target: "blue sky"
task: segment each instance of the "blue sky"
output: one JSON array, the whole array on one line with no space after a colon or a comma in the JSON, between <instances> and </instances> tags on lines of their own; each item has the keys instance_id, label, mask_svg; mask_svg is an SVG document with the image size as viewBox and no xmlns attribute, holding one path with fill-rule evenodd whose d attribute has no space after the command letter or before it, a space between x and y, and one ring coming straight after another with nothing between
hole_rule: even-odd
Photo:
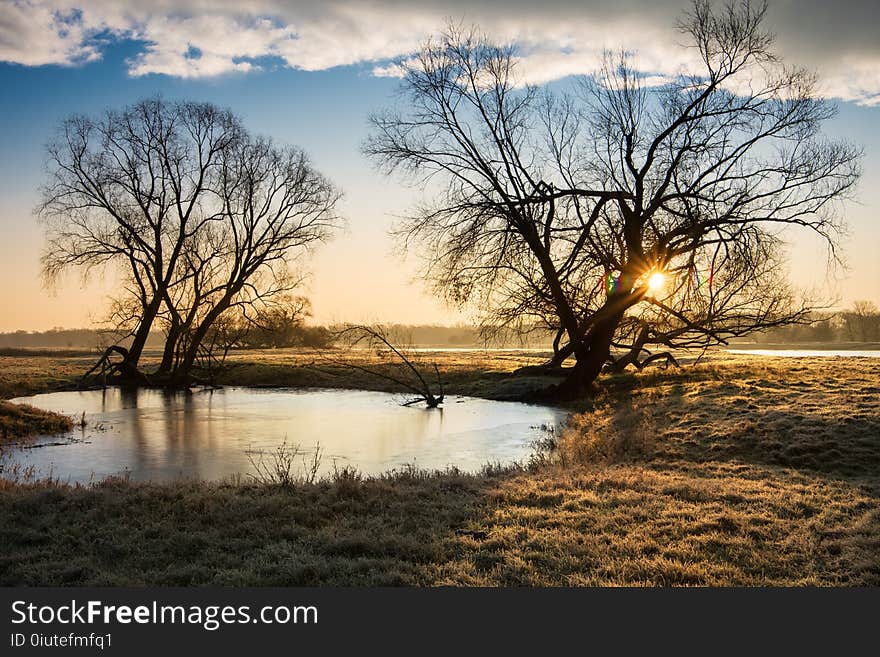
<instances>
[{"instance_id":1,"label":"blue sky","mask_svg":"<svg viewBox=\"0 0 880 657\"><path fill-rule=\"evenodd\" d=\"M74 112L94 113L158 93L170 98L205 100L233 108L253 131L305 148L319 168L343 189L348 229L314 257L309 287L318 320L452 322L467 318L442 306L414 282L414 263L403 263L392 254L393 244L386 234L396 216L404 213L418 196L399 181L379 175L359 151L369 113L393 103L397 79L380 75L392 56L404 56L452 15L489 25L525 44L524 71L536 83L587 70L599 46L611 46L607 38L582 47L583 34L625 34L630 48L636 42L651 71L677 63L669 30L655 26L673 24L682 2L546 2L539 11L527 4L507 14L494 3L446 3L378 1L371 4L261 1L248 5L219 1L208 16L193 2L110 3L106 0L15 0L0 7L0 274L13 284L0 285L0 330L83 326L101 315L103 294L113 289L112 276L86 284L71 276L55 292L44 289L39 278L40 227L31 215L42 179L43 147L60 120ZM828 125L828 133L862 144L866 152L859 202L846 208L850 233L843 246L850 268L829 285L822 246L810 238L798 238L790 247L792 278L803 286L823 286L845 304L859 298L880 302L880 203L872 194L880 185L880 52L873 24L866 29L863 3L845 3L848 23L826 11L822 3L781 1L775 7L780 47L790 60L820 69L829 95L839 98L840 115ZM186 54L199 53L203 63L195 66Z\"/></svg>"},{"instance_id":2,"label":"blue sky","mask_svg":"<svg viewBox=\"0 0 880 657\"><path fill-rule=\"evenodd\" d=\"M16 285L0 290L0 305L7 309L0 321L0 330L27 329L84 325L100 315L104 294L113 288L111 282L91 281L85 287L77 277L69 277L54 292L43 288L39 279L39 252L42 245L42 229L31 215L42 179L45 144L63 118L75 112L95 113L159 93L166 97L203 100L234 108L252 130L301 147L310 154L318 168L338 184L344 192L343 211L349 222L346 230L316 255L309 285L318 320L351 319L369 321L391 317L407 321L455 321L459 318L423 295L420 286L408 284L416 274L413 268L400 265L390 254L392 245L386 236L395 216L404 213L413 196L399 181L385 179L358 151L366 132L368 114L391 101L397 80L372 76L370 67L355 65L319 72L299 71L267 63L263 71L199 80L182 80L159 74L133 78L126 73L125 60L138 50L137 44L127 43L109 48L100 62L73 68L54 66L30 67L0 63L0 87L7 90L0 101L2 155L0 159L0 269L5 279L15 278ZM382 303L389 298L402 298L401 303ZM31 308L35 297L45 302Z\"/></svg>"}]
</instances>

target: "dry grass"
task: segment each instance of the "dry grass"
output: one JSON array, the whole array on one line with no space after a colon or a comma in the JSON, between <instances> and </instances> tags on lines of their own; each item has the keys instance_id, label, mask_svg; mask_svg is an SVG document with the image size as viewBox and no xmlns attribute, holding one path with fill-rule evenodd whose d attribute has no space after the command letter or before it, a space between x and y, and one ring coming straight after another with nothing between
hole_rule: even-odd
<instances>
[{"instance_id":1,"label":"dry grass","mask_svg":"<svg viewBox=\"0 0 880 657\"><path fill-rule=\"evenodd\" d=\"M71 388L75 387L77 379L94 364L98 356L75 356L37 355L31 353L26 356L0 356L0 399L7 399L20 396Z\"/></svg>"},{"instance_id":2,"label":"dry grass","mask_svg":"<svg viewBox=\"0 0 880 657\"><path fill-rule=\"evenodd\" d=\"M14 404L4 400L9 398L72 387L78 374L88 368L93 357L71 356L60 356L51 352L37 356L30 352L25 356L0 356L0 446L9 441L19 441L33 436L61 433L73 429L73 419L64 415L41 410L28 405Z\"/></svg>"},{"instance_id":3,"label":"dry grass","mask_svg":"<svg viewBox=\"0 0 880 657\"><path fill-rule=\"evenodd\" d=\"M682 371L652 371L609 378L597 398L583 403L553 453L534 460L530 467L488 470L481 475L408 473L365 479L348 470L327 481L284 486L192 482L160 487L111 481L89 489L25 483L0 489L0 584L308 585L312 584L509 585L880 585L880 374L875 360L848 358L796 360L724 356ZM463 387L508 383L507 371L522 363L491 355L469 366L462 355L450 355L442 368ZM293 356L276 364L268 354L254 365L239 364L260 383L276 376L290 384L310 366Z\"/></svg>"},{"instance_id":4,"label":"dry grass","mask_svg":"<svg viewBox=\"0 0 880 657\"><path fill-rule=\"evenodd\" d=\"M225 367L215 376L218 384L249 386L272 386L345 388L379 390L397 390L393 383L342 364L342 360L378 370L397 367L395 359L367 351L331 350L327 352L289 349L270 349L231 352ZM548 354L518 352L514 350L498 352L475 350L466 352L445 352L415 355L414 361L432 373L434 361L438 364L446 391L452 393L514 398L525 394L530 388L547 385L545 377L518 377L512 380L508 373L522 365L542 363ZM50 353L44 355L29 352L18 356L0 356L0 399L75 388L80 376L96 362L98 356L66 356ZM141 363L147 372L157 364L161 354L147 352Z\"/></svg>"},{"instance_id":5,"label":"dry grass","mask_svg":"<svg viewBox=\"0 0 880 657\"><path fill-rule=\"evenodd\" d=\"M348 388L388 391L399 391L394 383L344 365L343 361L380 372L392 374L399 364L392 356L380 356L371 351L298 352L294 350L260 350L233 353L228 360L226 369L218 375L218 383L241 385ZM548 384L547 377L510 377L510 372L523 365L541 363L547 359L547 354L516 351L491 351L475 350L463 352L415 353L411 359L428 374L429 381L433 384L433 364L437 363L445 392L497 399L520 399Z\"/></svg>"},{"instance_id":6,"label":"dry grass","mask_svg":"<svg viewBox=\"0 0 880 657\"><path fill-rule=\"evenodd\" d=\"M74 425L73 419L68 416L43 410L24 404L15 404L0 400L0 445L8 441L19 440L36 435L47 435L63 433L71 430Z\"/></svg>"}]
</instances>

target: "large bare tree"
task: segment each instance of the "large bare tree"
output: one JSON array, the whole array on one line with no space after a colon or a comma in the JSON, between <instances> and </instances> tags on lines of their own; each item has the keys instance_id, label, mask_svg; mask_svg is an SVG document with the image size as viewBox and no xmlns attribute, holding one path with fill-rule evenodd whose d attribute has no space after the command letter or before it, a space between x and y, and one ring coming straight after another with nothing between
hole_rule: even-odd
<instances>
[{"instance_id":1,"label":"large bare tree","mask_svg":"<svg viewBox=\"0 0 880 657\"><path fill-rule=\"evenodd\" d=\"M62 123L57 137L49 144L49 176L38 212L46 223L47 243L42 260L45 275L51 280L69 268L92 269L114 264L121 269L124 286L123 297L117 300L116 309L124 309L123 324L130 328L132 340L127 348L116 347L124 355L123 372L135 374L144 346L169 289L180 275L180 259L189 241L216 218L204 206L212 180L216 177L222 153L240 138L241 124L231 113L208 104L165 101L158 97L140 102L121 111L107 111L101 117L73 116Z\"/></svg>"},{"instance_id":2,"label":"large bare tree","mask_svg":"<svg viewBox=\"0 0 880 657\"><path fill-rule=\"evenodd\" d=\"M813 73L785 66L773 51L773 36L762 27L766 5L743 1L716 9L698 0L679 25L699 61L699 72L679 74L650 87L628 54L607 55L603 68L568 92L554 95L518 79L516 47L493 45L475 31L448 30L439 40L430 41L414 59L403 62L402 109L375 116L365 150L389 171L403 170L433 194L398 230L405 245L418 244L427 259L427 274L450 301L479 305L486 326L541 326L556 333L557 362L572 354L576 360L558 391L563 397L583 394L613 357L612 346L626 350L618 365L644 362L648 346L681 347L707 346L753 330L803 319L809 308L795 298L780 271L781 228L797 227L819 234L834 250L840 226L839 204L858 180L860 150L822 136L820 125L834 114L834 106L819 98Z\"/></svg>"},{"instance_id":3,"label":"large bare tree","mask_svg":"<svg viewBox=\"0 0 880 657\"><path fill-rule=\"evenodd\" d=\"M312 243L327 237L336 219L334 208L339 194L298 149L277 147L270 140L249 135L235 114L206 103L170 102L154 97L120 111L109 111L97 119L77 115L65 121L49 149L49 176L38 212L46 224L47 244L43 257L44 274L51 280L72 267L87 271L113 265L121 269L122 291L111 308L115 322L130 331L130 345L111 347L124 357L118 369L123 378L143 380L138 364L151 329L163 326L167 343L158 372L163 380L188 382L201 344L214 322L229 308L261 303L290 291L300 279L292 275L291 264Z\"/></svg>"}]
</instances>

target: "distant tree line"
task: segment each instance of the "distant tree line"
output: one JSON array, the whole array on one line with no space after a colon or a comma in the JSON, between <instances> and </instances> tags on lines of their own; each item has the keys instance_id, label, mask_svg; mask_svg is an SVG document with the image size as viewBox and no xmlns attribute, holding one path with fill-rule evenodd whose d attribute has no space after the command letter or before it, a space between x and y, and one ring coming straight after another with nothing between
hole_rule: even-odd
<instances>
[{"instance_id":1,"label":"distant tree line","mask_svg":"<svg viewBox=\"0 0 880 657\"><path fill-rule=\"evenodd\" d=\"M218 346L232 349L305 348L323 349L333 347L339 327L308 324L309 302L300 296L287 304L276 304L250 319L239 313L230 313L217 322L210 337ZM871 301L857 301L847 310L816 317L803 324L782 327L754 334L750 338L762 343L847 342L880 342L880 309ZM553 336L547 332L530 332L525 336L513 335L505 339L494 338L491 342L477 327L465 325L450 326L393 324L388 327L396 335L403 336L408 344L420 347L477 347L490 345L500 347L549 347ZM0 333L0 348L95 348L122 336L107 337L104 332L94 329L56 329L44 331L17 331ZM162 349L166 338L161 331L152 331L146 341L146 349Z\"/></svg>"},{"instance_id":2,"label":"distant tree line","mask_svg":"<svg viewBox=\"0 0 880 657\"><path fill-rule=\"evenodd\" d=\"M11 332L0 333L0 347L9 348L90 348L98 343L99 335L95 329L58 329L45 331L31 331L19 330Z\"/></svg>"},{"instance_id":3,"label":"distant tree line","mask_svg":"<svg viewBox=\"0 0 880 657\"><path fill-rule=\"evenodd\" d=\"M240 313L228 313L216 322L208 337L219 345L229 345L230 349L302 348L325 348L333 346L336 334L342 327L307 324L308 315L297 314L293 309L278 304L262 311L252 318L246 318ZM132 337L96 329L59 329L43 331L19 331L0 333L0 348L49 349L92 349L112 343L129 344ZM389 328L405 342L417 347L479 347L488 344L478 328L465 325L456 326L391 324ZM494 346L548 346L550 338L542 335L526 341L512 335L509 340L490 342ZM163 349L166 334L158 330L152 330L146 340L145 350Z\"/></svg>"},{"instance_id":4,"label":"distant tree line","mask_svg":"<svg viewBox=\"0 0 880 657\"><path fill-rule=\"evenodd\" d=\"M225 315L216 322L206 337L208 344L225 356L231 349L254 349L298 347L324 349L333 346L333 333L327 327L306 325L305 320L310 314L310 303L305 297L285 297L280 302L259 308L249 314L248 308L243 307Z\"/></svg>"},{"instance_id":5,"label":"distant tree line","mask_svg":"<svg viewBox=\"0 0 880 657\"><path fill-rule=\"evenodd\" d=\"M753 335L759 343L803 343L808 342L831 343L850 342L863 343L880 342L880 309L871 301L857 301L847 310L837 313L814 317L810 322L778 328Z\"/></svg>"}]
</instances>

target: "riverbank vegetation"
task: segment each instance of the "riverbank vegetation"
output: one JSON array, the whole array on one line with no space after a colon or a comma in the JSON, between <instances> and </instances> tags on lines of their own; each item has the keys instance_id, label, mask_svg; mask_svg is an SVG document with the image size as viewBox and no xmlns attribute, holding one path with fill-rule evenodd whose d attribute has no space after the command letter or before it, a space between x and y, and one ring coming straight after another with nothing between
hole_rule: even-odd
<instances>
[{"instance_id":1,"label":"riverbank vegetation","mask_svg":"<svg viewBox=\"0 0 880 657\"><path fill-rule=\"evenodd\" d=\"M24 404L15 404L0 400L0 443L15 439L36 435L58 434L70 431L73 427L73 419L67 416L43 410Z\"/></svg>"},{"instance_id":2,"label":"riverbank vegetation","mask_svg":"<svg viewBox=\"0 0 880 657\"><path fill-rule=\"evenodd\" d=\"M823 131L839 110L814 72L784 60L765 21L767 3L737 0L726 6L695 0L677 23L680 45L696 57L658 84L634 51L606 54L595 74L549 87L529 84L516 45L454 22L396 66L400 87L393 103L373 115L360 152L421 193L393 230L399 250L422 257L421 274L439 303L467 312L479 326L446 337L448 347L472 340L541 345L539 351L425 352L378 326L312 327L303 285L314 250L344 227L340 188L298 148L252 132L230 108L156 96L86 116L72 113L49 138L37 212L46 234L40 270L50 286L73 274L116 277L98 340L76 351L82 332L53 332L48 352L28 353L40 340L16 332L0 358L0 584L171 585L411 584L424 585L880 585L880 379L875 358L756 359L713 351L744 339L844 341L862 346L880 341L880 310L867 300L838 315L788 282L785 239L793 230L818 240L836 262L847 227L845 212L862 174L862 148ZM50 479L15 461L17 449L49 449L42 438L70 430L77 420L8 401L34 393L110 385L163 388L185 395L198 387L247 386L353 388L410 393L407 403L438 407L448 394L561 405L572 413L566 428L545 439L527 463L486 467L482 473L401 471L370 478L348 467L318 481L319 462L292 473L303 453L285 445L232 481L182 481L164 486L112 478L81 486ZM77 447L56 445L60 462Z\"/></svg>"},{"instance_id":3,"label":"riverbank vegetation","mask_svg":"<svg viewBox=\"0 0 880 657\"><path fill-rule=\"evenodd\" d=\"M237 481L158 485L111 479L86 488L8 476L0 491L0 584L312 585L879 585L880 579L880 382L874 359L844 358L793 359L716 355L695 366L610 376L595 397L574 407L568 427L528 463L508 468L487 467L481 474L405 471L369 479L347 469L319 483L255 484L246 476ZM524 354L491 353L480 359L445 353L437 361L448 388L505 389ZM234 363L232 370L254 383L289 385L324 366L306 354L266 355L259 361ZM51 370L60 386L65 366L45 358L43 375L17 386L48 390ZM16 388L15 374L6 368L5 389ZM25 358L18 372L35 372L39 367ZM342 383L342 369L325 379Z\"/></svg>"}]
</instances>

